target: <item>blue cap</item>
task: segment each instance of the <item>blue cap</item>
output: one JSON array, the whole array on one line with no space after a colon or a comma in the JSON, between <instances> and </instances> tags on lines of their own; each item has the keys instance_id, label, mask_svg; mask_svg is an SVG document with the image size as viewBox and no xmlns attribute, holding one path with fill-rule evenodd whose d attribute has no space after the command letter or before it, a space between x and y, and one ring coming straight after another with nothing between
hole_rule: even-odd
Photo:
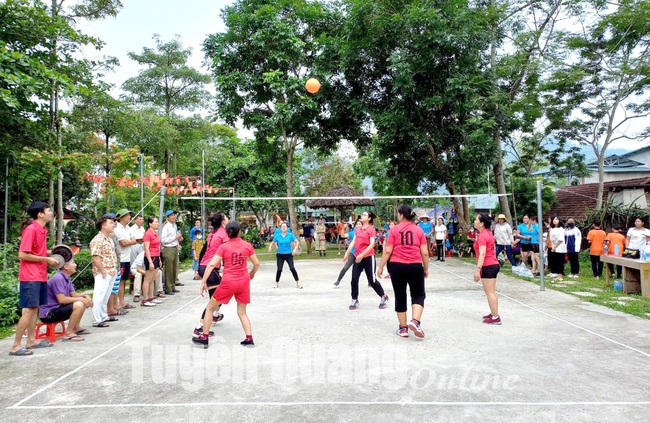
<instances>
[{"instance_id":1,"label":"blue cap","mask_svg":"<svg viewBox=\"0 0 650 423\"><path fill-rule=\"evenodd\" d=\"M178 212L174 210L167 210L165 214L167 216L165 217L169 217L172 214L177 214Z\"/></svg>"},{"instance_id":2,"label":"blue cap","mask_svg":"<svg viewBox=\"0 0 650 423\"><path fill-rule=\"evenodd\" d=\"M114 213L107 213L102 216L102 217L106 218L113 219L115 220L116 218L116 214Z\"/></svg>"}]
</instances>

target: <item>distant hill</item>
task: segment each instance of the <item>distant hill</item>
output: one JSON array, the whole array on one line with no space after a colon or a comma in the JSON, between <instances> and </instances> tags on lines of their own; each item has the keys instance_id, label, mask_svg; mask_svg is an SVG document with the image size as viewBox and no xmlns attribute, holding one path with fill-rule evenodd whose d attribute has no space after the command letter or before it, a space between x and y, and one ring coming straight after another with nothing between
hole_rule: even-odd
<instances>
[{"instance_id":1,"label":"distant hill","mask_svg":"<svg viewBox=\"0 0 650 423\"><path fill-rule=\"evenodd\" d=\"M588 163L596 160L596 156L594 155L593 150L590 146L583 145L579 147L581 152L585 157L585 161ZM608 148L606 152L606 156L616 155L620 156L633 151L637 149L613 148ZM638 147L641 148L642 146Z\"/></svg>"}]
</instances>

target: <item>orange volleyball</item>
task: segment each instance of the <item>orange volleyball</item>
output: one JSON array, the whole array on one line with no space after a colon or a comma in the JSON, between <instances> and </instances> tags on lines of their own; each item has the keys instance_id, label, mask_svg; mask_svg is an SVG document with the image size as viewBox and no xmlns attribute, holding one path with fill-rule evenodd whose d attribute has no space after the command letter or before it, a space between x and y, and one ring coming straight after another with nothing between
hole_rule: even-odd
<instances>
[{"instance_id":1,"label":"orange volleyball","mask_svg":"<svg viewBox=\"0 0 650 423\"><path fill-rule=\"evenodd\" d=\"M306 81L305 87L308 92L312 94L314 94L318 92L321 86L320 82L316 79L315 78L311 78Z\"/></svg>"}]
</instances>

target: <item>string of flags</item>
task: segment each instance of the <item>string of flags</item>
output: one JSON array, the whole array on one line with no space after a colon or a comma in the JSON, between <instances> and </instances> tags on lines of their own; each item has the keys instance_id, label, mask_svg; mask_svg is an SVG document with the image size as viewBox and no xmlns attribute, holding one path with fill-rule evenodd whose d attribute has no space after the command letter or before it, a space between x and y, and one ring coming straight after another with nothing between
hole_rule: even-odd
<instances>
[{"instance_id":1,"label":"string of flags","mask_svg":"<svg viewBox=\"0 0 650 423\"><path fill-rule=\"evenodd\" d=\"M143 178L142 182L145 186L150 187L154 190L159 190L162 186L166 186L166 194L169 195L191 194L196 195L201 193L201 185L200 178L195 176L180 176L170 177L163 173L160 175L153 175ZM120 178L107 177L102 175L86 174L85 178L95 184L108 185L113 185L118 187L131 188L140 187L141 179L124 177ZM203 188L205 193L214 194L225 191L232 195L233 188L212 187L206 184Z\"/></svg>"}]
</instances>

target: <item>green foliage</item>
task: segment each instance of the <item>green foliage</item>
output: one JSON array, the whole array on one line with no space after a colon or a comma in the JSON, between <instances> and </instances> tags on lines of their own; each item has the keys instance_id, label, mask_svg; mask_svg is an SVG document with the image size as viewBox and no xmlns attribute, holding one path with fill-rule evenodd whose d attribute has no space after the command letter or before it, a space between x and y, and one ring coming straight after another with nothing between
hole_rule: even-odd
<instances>
[{"instance_id":1,"label":"green foliage","mask_svg":"<svg viewBox=\"0 0 650 423\"><path fill-rule=\"evenodd\" d=\"M261 237L259 233L259 228L255 227L250 227L247 232L242 235L242 239L243 239L251 243L255 249L261 248L266 246L265 241Z\"/></svg>"},{"instance_id":2,"label":"green foliage","mask_svg":"<svg viewBox=\"0 0 650 423\"><path fill-rule=\"evenodd\" d=\"M611 229L612 225L616 223L620 224L622 233L626 233L627 229L633 227L635 219L639 217L643 220L648 228L648 210L640 208L636 206L628 206L621 204L605 204L604 209L594 210L588 210L587 215L584 221L576 223L579 228L584 231L588 231L595 220L601 220L601 228L607 230Z\"/></svg>"},{"instance_id":3,"label":"green foliage","mask_svg":"<svg viewBox=\"0 0 650 423\"><path fill-rule=\"evenodd\" d=\"M11 269L13 270L0 271L0 327L4 326L5 327L15 323L19 318L18 314L19 306L19 299L18 282L16 276L16 269Z\"/></svg>"},{"instance_id":4,"label":"green foliage","mask_svg":"<svg viewBox=\"0 0 650 423\"><path fill-rule=\"evenodd\" d=\"M94 285L94 279L92 271L92 258L89 249L83 249L77 254L76 254L74 259L77 264L77 272L72 277L76 292L81 292L85 290L92 289Z\"/></svg>"}]
</instances>

